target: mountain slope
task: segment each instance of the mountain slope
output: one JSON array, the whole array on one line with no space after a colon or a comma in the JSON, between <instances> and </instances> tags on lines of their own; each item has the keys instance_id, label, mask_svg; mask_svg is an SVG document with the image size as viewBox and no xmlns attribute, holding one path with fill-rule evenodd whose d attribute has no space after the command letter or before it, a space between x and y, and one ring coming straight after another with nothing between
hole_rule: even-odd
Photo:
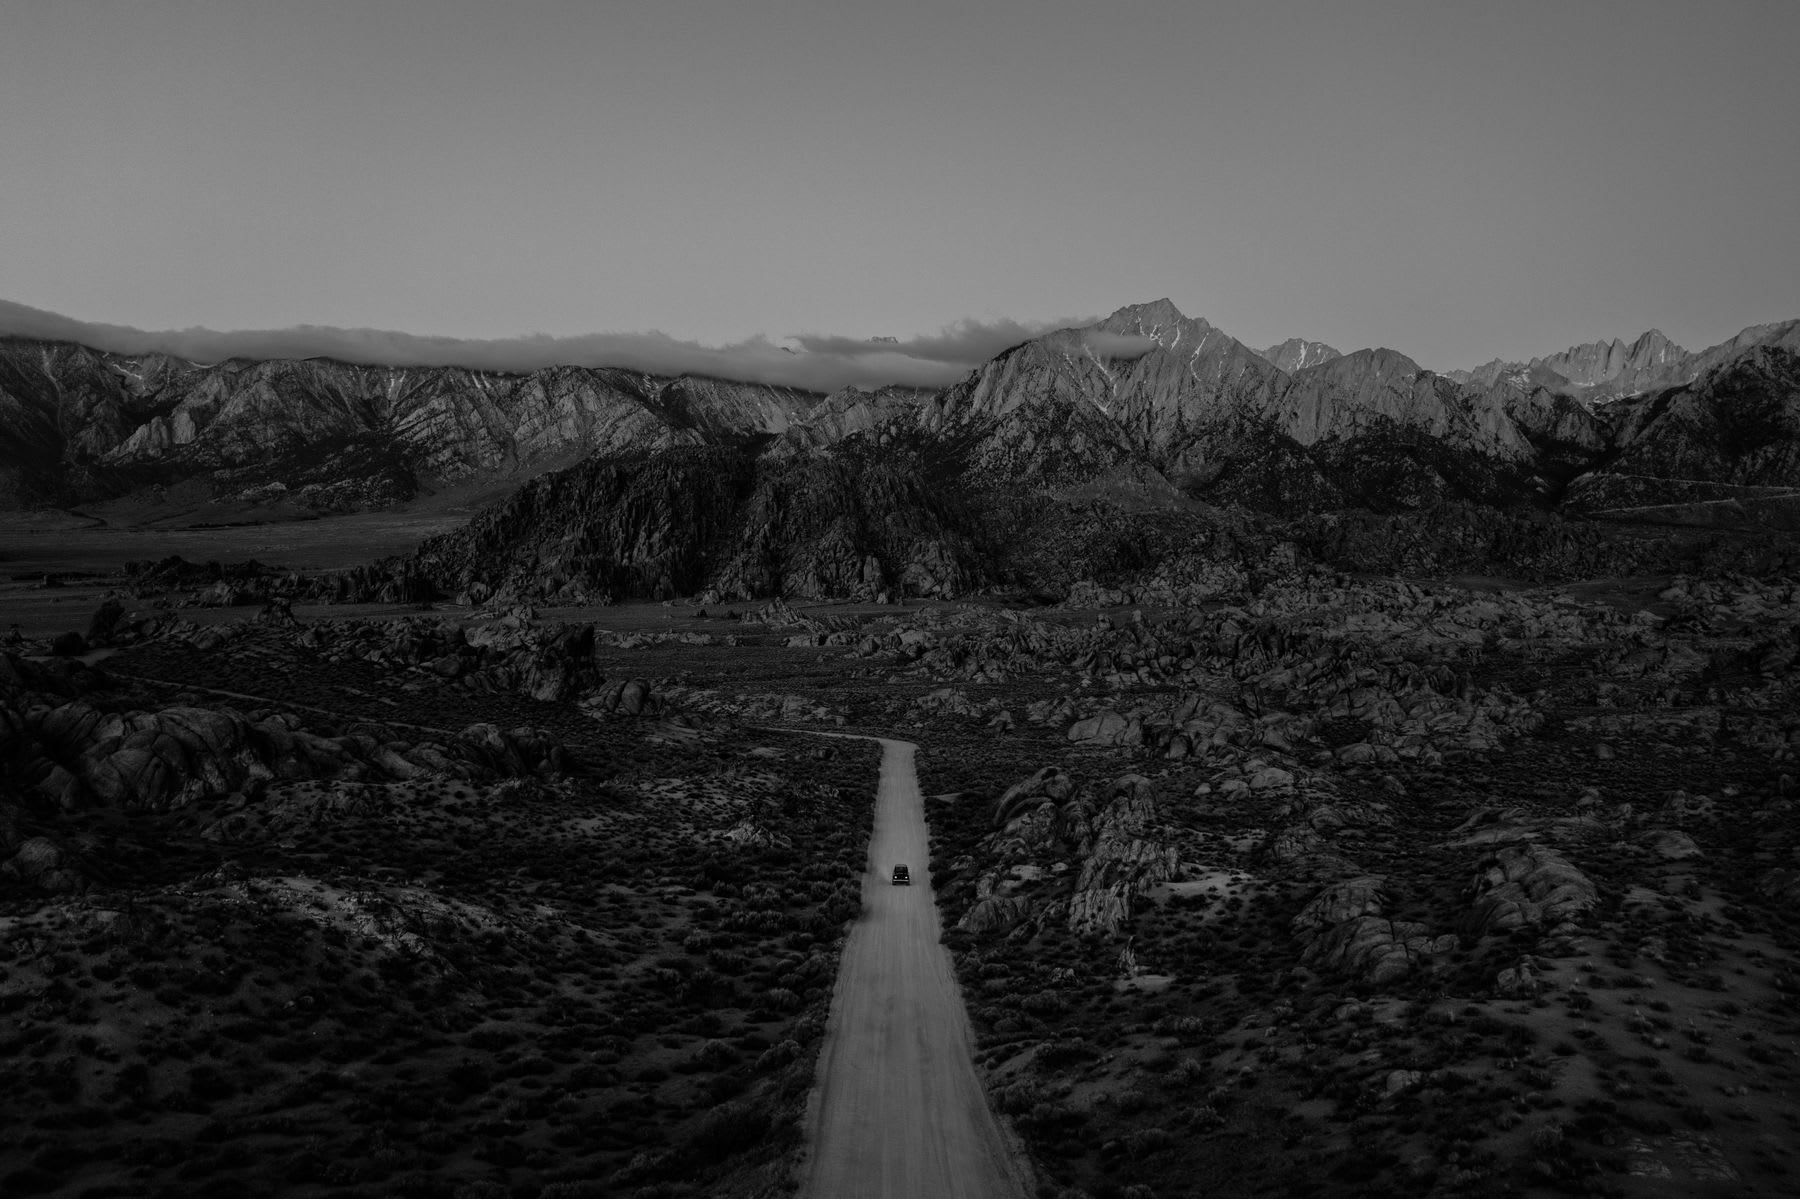
<instances>
[{"instance_id":1,"label":"mountain slope","mask_svg":"<svg viewBox=\"0 0 1800 1199\"><path fill-rule=\"evenodd\" d=\"M1605 472L1744 486L1800 487L1800 354L1781 346L1758 344L1742 356L1710 371L1692 384L1652 395L1618 402L1610 407L1613 450L1604 466Z\"/></svg>"},{"instance_id":2,"label":"mountain slope","mask_svg":"<svg viewBox=\"0 0 1800 1199\"><path fill-rule=\"evenodd\" d=\"M898 387L813 394L704 378L661 379L616 369L552 368L517 376L455 368L391 369L317 360L194 364L164 357L124 358L65 344L0 341L0 503L69 502L168 482L241 498L284 495L302 512L386 505L448 480L533 481L417 557L421 574L461 587L530 584L533 596L672 595L713 588L723 595L955 594L998 582L1029 587L1078 567L1054 562L1059 546L1080 544L1082 562L1142 562L1157 556L1097 514L1191 514L1230 506L1290 518L1355 508L1386 516L1459 506L1607 511L1725 498L1695 489L1799 487L1800 321L1751 328L1726 344L1690 355L1658 335L1579 348L1518 368L1502 363L1454 380L1385 347L1339 354L1290 371L1165 299L1122 308L1088 327L1060 329L1010 347L941 392ZM1620 399L1610 393L1654 374L1697 370L1699 377ZM1092 542L1072 532L1084 523L1110 530Z\"/></svg>"},{"instance_id":3,"label":"mountain slope","mask_svg":"<svg viewBox=\"0 0 1800 1199\"><path fill-rule=\"evenodd\" d=\"M0 494L15 503L75 503L218 471L251 470L273 483L309 467L332 481L331 459L353 445L386 456L414 485L529 472L577 454L718 443L779 434L820 399L814 394L769 386L699 378L662 379L620 370L561 367L514 375L457 368L382 368L318 359L194 364L159 356L132 359L66 344L0 340ZM348 478L363 467L354 454L335 475Z\"/></svg>"},{"instance_id":4,"label":"mountain slope","mask_svg":"<svg viewBox=\"0 0 1800 1199\"><path fill-rule=\"evenodd\" d=\"M1291 374L1298 370L1317 365L1339 356L1341 352L1324 343L1298 338L1290 338L1283 342L1260 351L1259 355L1281 370Z\"/></svg>"},{"instance_id":5,"label":"mountain slope","mask_svg":"<svg viewBox=\"0 0 1800 1199\"><path fill-rule=\"evenodd\" d=\"M1212 500L1282 510L1337 506L1347 502L1413 508L1426 493L1492 498L1500 475L1528 475L1533 446L1498 395L1460 387L1390 350L1341 355L1290 375L1204 320L1186 317L1166 300L1121 309L1092 327L1057 331L1007 351L916 411L901 410L893 423L954 446L977 476L1058 488L1098 479L1186 491Z\"/></svg>"},{"instance_id":6,"label":"mountain slope","mask_svg":"<svg viewBox=\"0 0 1800 1199\"><path fill-rule=\"evenodd\" d=\"M767 446L679 447L623 457L602 455L526 487L464 530L423 547L413 567L452 588L479 582L542 599L711 593L720 598L899 594L948 596L995 584L1054 590L1078 579L1154 568L1213 543L1221 528L1215 505L1236 505L1314 529L1313 514L1349 509L1423 523L1379 526L1420 543L1415 559L1478 565L1499 557L1534 570L1600 551L1544 513L1567 492L1577 510L1686 497L1689 474L1760 485L1800 478L1800 357L1759 335L1699 382L1594 408L1564 390L1569 381L1542 365L1460 385L1389 349L1360 350L1288 374L1216 328L1161 301L1121 309L1092 327L1058 330L1009 348L942 393L844 391L817 403Z\"/></svg>"},{"instance_id":7,"label":"mountain slope","mask_svg":"<svg viewBox=\"0 0 1800 1199\"><path fill-rule=\"evenodd\" d=\"M664 598L710 588L727 600L769 596L875 596L889 591L928 596L958 594L987 579L968 515L935 487L917 462L852 444L826 456L758 456L745 447L682 448L616 457L593 457L574 467L535 478L458 530L425 542L409 562L412 569L455 591L479 584L495 590L529 581L533 597L583 603L603 596Z\"/></svg>"},{"instance_id":8,"label":"mountain slope","mask_svg":"<svg viewBox=\"0 0 1800 1199\"><path fill-rule=\"evenodd\" d=\"M1446 377L1468 385L1491 387L1504 382L1520 387L1538 386L1563 394L1598 401L1683 386L1763 345L1800 351L1800 319L1748 327L1724 343L1696 352L1686 351L1657 330L1650 330L1628 344L1618 339L1577 345L1556 354L1522 363L1495 360L1468 371L1446 371Z\"/></svg>"}]
</instances>

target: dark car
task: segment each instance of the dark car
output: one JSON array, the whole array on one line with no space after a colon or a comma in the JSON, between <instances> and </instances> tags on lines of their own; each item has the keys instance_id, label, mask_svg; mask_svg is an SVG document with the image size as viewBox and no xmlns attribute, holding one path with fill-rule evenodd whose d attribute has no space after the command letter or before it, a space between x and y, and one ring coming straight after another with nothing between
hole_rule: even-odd
<instances>
[{"instance_id":1,"label":"dark car","mask_svg":"<svg viewBox=\"0 0 1800 1199\"><path fill-rule=\"evenodd\" d=\"M905 884L910 885L910 874L908 866L904 864L896 864L893 869L892 882L895 885Z\"/></svg>"}]
</instances>

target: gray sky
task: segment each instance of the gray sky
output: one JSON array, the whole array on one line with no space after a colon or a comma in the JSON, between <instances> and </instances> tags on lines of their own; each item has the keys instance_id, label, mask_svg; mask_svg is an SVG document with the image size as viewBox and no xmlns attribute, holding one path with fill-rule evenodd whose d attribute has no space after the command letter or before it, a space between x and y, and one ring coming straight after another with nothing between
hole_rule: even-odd
<instances>
[{"instance_id":1,"label":"gray sky","mask_svg":"<svg viewBox=\"0 0 1800 1199\"><path fill-rule=\"evenodd\" d=\"M1800 315L1800 3L1500 3L854 3L557 3L0 0L0 298L80 319L143 328L277 329L302 324L393 329L456 339L656 331L713 345L808 333L919 338L960 320L1050 322L1164 296L1256 347L1298 334L1349 349L1386 344L1440 370L1658 327L1691 349L1723 340L1745 325Z\"/></svg>"}]
</instances>

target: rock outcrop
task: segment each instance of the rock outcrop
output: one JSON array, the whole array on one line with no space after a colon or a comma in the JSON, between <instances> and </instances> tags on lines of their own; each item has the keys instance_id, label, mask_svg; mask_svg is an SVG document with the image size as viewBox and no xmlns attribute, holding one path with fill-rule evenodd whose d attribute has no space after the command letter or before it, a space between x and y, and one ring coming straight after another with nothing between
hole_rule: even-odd
<instances>
[{"instance_id":1,"label":"rock outcrop","mask_svg":"<svg viewBox=\"0 0 1800 1199\"><path fill-rule=\"evenodd\" d=\"M1076 932L1116 933L1130 920L1136 896L1174 877L1180 864L1177 850L1167 842L1150 780L1134 775L1114 780L1109 789L1113 794L1093 819L1087 852L1067 903L1069 929Z\"/></svg>"},{"instance_id":2,"label":"rock outcrop","mask_svg":"<svg viewBox=\"0 0 1800 1199\"><path fill-rule=\"evenodd\" d=\"M1550 929L1590 911L1599 900L1595 886L1583 872L1554 849L1534 844L1504 847L1483 860L1470 886L1474 901L1467 922L1470 930L1479 933L1500 932L1528 926Z\"/></svg>"},{"instance_id":3,"label":"rock outcrop","mask_svg":"<svg viewBox=\"0 0 1800 1199\"><path fill-rule=\"evenodd\" d=\"M1151 781L1135 774L1116 778L1099 795L1057 767L1049 767L1009 788L994 805L995 831L986 839L984 859L992 864L975 881L973 903L960 919L959 926L977 932L1004 930L1025 922L1063 921L1071 932L1117 934L1129 923L1138 897L1172 879L1180 869L1179 854L1160 813Z\"/></svg>"}]
</instances>

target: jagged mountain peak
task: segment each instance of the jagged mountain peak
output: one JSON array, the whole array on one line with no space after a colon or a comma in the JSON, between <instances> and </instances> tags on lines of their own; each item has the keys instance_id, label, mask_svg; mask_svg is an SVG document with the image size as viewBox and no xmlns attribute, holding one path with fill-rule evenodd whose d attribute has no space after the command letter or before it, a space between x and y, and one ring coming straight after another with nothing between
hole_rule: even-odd
<instances>
[{"instance_id":1,"label":"jagged mountain peak","mask_svg":"<svg viewBox=\"0 0 1800 1199\"><path fill-rule=\"evenodd\" d=\"M1153 301L1120 307L1101 323L1100 327L1112 332L1126 332L1149 333L1155 328L1175 325L1189 320L1169 298L1164 297Z\"/></svg>"},{"instance_id":2,"label":"jagged mountain peak","mask_svg":"<svg viewBox=\"0 0 1800 1199\"><path fill-rule=\"evenodd\" d=\"M1497 358L1469 370L1452 370L1440 372L1447 378L1460 384L1485 388L1491 388L1507 382L1524 387L1527 363L1501 360Z\"/></svg>"},{"instance_id":3,"label":"jagged mountain peak","mask_svg":"<svg viewBox=\"0 0 1800 1199\"><path fill-rule=\"evenodd\" d=\"M1314 377L1342 379L1365 375L1409 380L1427 372L1418 363L1400 352L1384 347L1367 348L1336 356L1295 373Z\"/></svg>"},{"instance_id":4,"label":"jagged mountain peak","mask_svg":"<svg viewBox=\"0 0 1800 1199\"><path fill-rule=\"evenodd\" d=\"M1282 342L1258 352L1260 356L1282 371L1289 373L1315 366L1341 356L1341 352L1326 343L1295 337L1291 337Z\"/></svg>"},{"instance_id":5,"label":"jagged mountain peak","mask_svg":"<svg viewBox=\"0 0 1800 1199\"><path fill-rule=\"evenodd\" d=\"M1190 317L1182 313L1171 300L1164 298L1152 302L1122 307L1100 322L1088 327L1089 331L1128 336L1152 337L1164 350L1196 347L1215 334L1223 338L1224 334L1204 318Z\"/></svg>"},{"instance_id":6,"label":"jagged mountain peak","mask_svg":"<svg viewBox=\"0 0 1800 1199\"><path fill-rule=\"evenodd\" d=\"M1658 330L1651 329L1628 343L1618 338L1574 345L1558 354L1532 360L1530 366L1547 368L1578 388L1603 388L1612 392L1638 390L1653 379L1679 367L1690 355Z\"/></svg>"}]
</instances>

